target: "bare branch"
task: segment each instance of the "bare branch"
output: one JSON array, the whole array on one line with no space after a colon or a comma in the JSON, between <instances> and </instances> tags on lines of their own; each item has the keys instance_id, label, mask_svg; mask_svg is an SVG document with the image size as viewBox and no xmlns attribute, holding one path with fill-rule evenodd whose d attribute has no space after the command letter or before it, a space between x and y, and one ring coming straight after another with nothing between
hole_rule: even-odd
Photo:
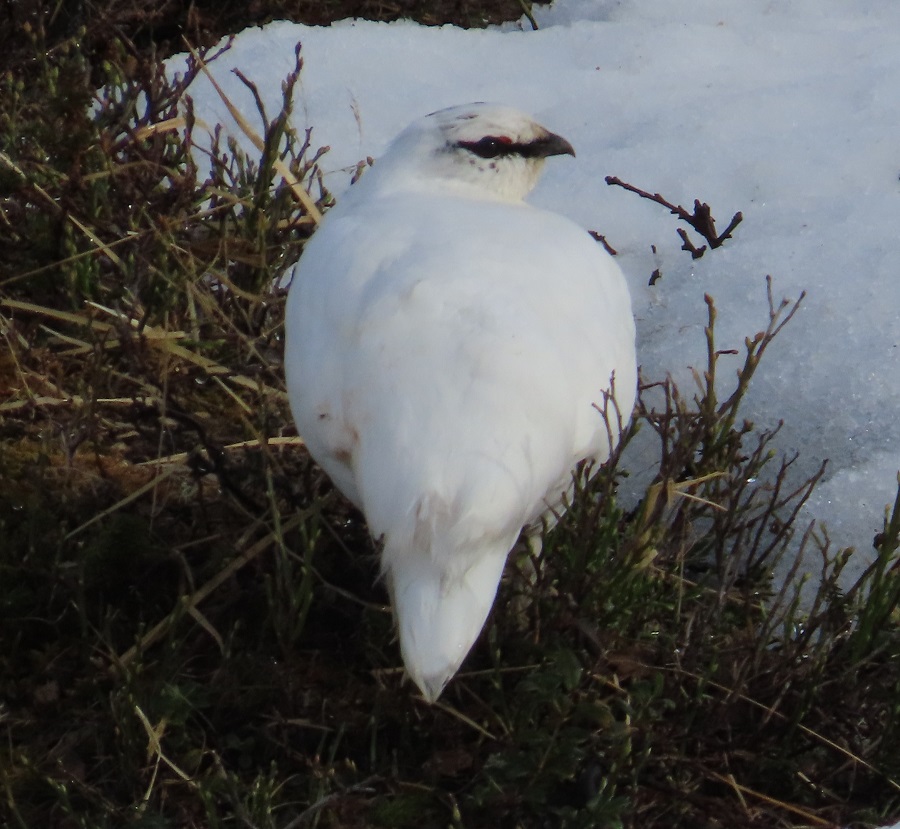
<instances>
[{"instance_id":1,"label":"bare branch","mask_svg":"<svg viewBox=\"0 0 900 829\"><path fill-rule=\"evenodd\" d=\"M629 184L614 176L608 176L604 179L608 185L619 186L644 198L665 207L673 214L700 233L712 249L720 247L727 239L732 238L732 233L743 220L742 212L735 213L725 231L721 235L717 233L714 219L708 204L695 199L692 214L684 206L673 204L658 193L651 193ZM706 246L697 247L692 243L683 229L678 229L678 233L683 242L682 249L691 253L693 259L700 258L706 250Z\"/></svg>"}]
</instances>

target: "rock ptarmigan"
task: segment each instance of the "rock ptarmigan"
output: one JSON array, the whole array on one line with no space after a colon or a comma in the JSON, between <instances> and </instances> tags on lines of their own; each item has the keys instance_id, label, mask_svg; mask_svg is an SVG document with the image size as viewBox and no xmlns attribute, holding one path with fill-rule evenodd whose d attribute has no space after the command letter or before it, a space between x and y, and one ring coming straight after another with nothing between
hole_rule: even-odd
<instances>
[{"instance_id":1,"label":"rock ptarmigan","mask_svg":"<svg viewBox=\"0 0 900 829\"><path fill-rule=\"evenodd\" d=\"M507 556L522 532L539 537L542 516L552 516L571 487L573 469L581 460L605 461L633 407L636 383L635 331L627 285L618 266L581 227L564 217L524 203L548 156L575 153L568 142L513 108L481 103L440 110L411 124L326 216L293 271L286 313L285 364L289 397L296 425L311 454L338 487L364 513L372 536L382 542L381 566L389 591L406 669L427 700L434 702L476 641L492 606ZM601 415L612 388L620 418Z\"/></svg>"}]
</instances>

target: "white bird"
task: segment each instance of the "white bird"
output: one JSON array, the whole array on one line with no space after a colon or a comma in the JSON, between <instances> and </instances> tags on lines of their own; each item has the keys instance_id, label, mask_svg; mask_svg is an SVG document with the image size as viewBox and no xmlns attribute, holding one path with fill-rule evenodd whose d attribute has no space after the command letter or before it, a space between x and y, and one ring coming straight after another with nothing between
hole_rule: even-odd
<instances>
[{"instance_id":1,"label":"white bird","mask_svg":"<svg viewBox=\"0 0 900 829\"><path fill-rule=\"evenodd\" d=\"M552 519L571 487L573 468L582 460L605 461L633 407L636 383L635 333L628 289L619 267L581 227L564 217L524 203L548 156L575 153L568 142L512 108L480 103L441 110L411 124L326 216L293 271L286 313L285 369L292 413L309 451L341 491L364 513L372 536L382 542L381 567L389 589L405 667L427 700L434 702L476 641L493 603L507 556L522 532L540 538L542 515ZM620 418L601 415L612 388Z\"/></svg>"}]
</instances>

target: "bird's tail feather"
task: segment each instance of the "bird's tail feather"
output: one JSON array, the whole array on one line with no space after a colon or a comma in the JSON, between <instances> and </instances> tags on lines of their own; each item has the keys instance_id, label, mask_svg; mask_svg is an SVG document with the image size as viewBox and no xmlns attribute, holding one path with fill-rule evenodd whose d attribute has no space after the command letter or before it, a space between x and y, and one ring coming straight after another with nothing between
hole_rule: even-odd
<instances>
[{"instance_id":1,"label":"bird's tail feather","mask_svg":"<svg viewBox=\"0 0 900 829\"><path fill-rule=\"evenodd\" d=\"M492 607L508 552L506 544L495 549L482 551L467 570L454 572L443 562L427 554L385 550L386 572L401 643L403 659L408 673L430 703L436 700L449 680L456 672L478 636Z\"/></svg>"}]
</instances>

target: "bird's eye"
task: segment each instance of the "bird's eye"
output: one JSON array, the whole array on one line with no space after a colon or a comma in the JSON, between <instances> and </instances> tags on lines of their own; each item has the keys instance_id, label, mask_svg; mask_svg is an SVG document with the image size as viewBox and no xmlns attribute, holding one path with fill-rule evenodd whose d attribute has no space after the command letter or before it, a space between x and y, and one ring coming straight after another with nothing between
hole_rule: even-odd
<instances>
[{"instance_id":1,"label":"bird's eye","mask_svg":"<svg viewBox=\"0 0 900 829\"><path fill-rule=\"evenodd\" d=\"M503 137L486 136L475 142L461 142L460 146L472 152L482 158L489 159L495 158L502 154L509 153L512 143L511 139Z\"/></svg>"}]
</instances>

